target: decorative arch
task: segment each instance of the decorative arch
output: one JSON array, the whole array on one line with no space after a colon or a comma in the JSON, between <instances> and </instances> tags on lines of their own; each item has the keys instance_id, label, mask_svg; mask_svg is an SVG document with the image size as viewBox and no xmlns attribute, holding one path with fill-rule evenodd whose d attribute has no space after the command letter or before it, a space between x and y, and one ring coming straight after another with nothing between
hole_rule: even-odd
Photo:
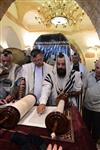
<instances>
[{"instance_id":1,"label":"decorative arch","mask_svg":"<svg viewBox=\"0 0 100 150\"><path fill-rule=\"evenodd\" d=\"M100 6L100 0L92 0L90 4L90 0L83 0L85 1L80 0L76 0L76 1L85 11L90 18L98 34L98 35L100 39L100 26L99 28L100 20L100 16L99 18L100 14L99 8ZM1 20L3 16L11 4L11 3L15 1L16 0L0 0L0 20Z\"/></svg>"}]
</instances>

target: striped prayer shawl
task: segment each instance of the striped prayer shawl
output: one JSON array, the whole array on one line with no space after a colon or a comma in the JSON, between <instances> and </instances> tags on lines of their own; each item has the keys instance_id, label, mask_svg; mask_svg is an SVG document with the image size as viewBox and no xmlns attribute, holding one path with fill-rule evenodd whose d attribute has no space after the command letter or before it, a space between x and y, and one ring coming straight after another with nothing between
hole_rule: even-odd
<instances>
[{"instance_id":1,"label":"striped prayer shawl","mask_svg":"<svg viewBox=\"0 0 100 150\"><path fill-rule=\"evenodd\" d=\"M73 88L75 81L75 70L72 70L69 77L69 81L67 82L65 86L64 93L68 92Z\"/></svg>"},{"instance_id":2,"label":"striped prayer shawl","mask_svg":"<svg viewBox=\"0 0 100 150\"><path fill-rule=\"evenodd\" d=\"M53 82L50 74L47 74L45 80L46 81L50 83L51 83L51 84L53 88Z\"/></svg>"},{"instance_id":3,"label":"striped prayer shawl","mask_svg":"<svg viewBox=\"0 0 100 150\"><path fill-rule=\"evenodd\" d=\"M60 89L60 87L56 87L56 91L58 96L61 92L64 92L64 93L69 92L70 90L72 90L73 87L75 82L75 70L72 70L69 77L69 79L65 85L65 87L64 87L63 91L62 91L62 89ZM52 76L50 74L47 74L47 76L46 76L45 81L48 82L52 85L52 89L54 86L54 84L57 85L55 84L56 81L52 79ZM54 73L52 72L52 73ZM53 75L54 75L54 74Z\"/></svg>"}]
</instances>

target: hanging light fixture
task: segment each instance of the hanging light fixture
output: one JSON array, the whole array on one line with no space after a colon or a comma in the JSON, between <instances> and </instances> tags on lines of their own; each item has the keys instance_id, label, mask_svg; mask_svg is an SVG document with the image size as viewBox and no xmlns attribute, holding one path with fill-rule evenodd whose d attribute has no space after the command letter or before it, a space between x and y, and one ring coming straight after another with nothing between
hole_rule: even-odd
<instances>
[{"instance_id":1,"label":"hanging light fixture","mask_svg":"<svg viewBox=\"0 0 100 150\"><path fill-rule=\"evenodd\" d=\"M54 25L56 27L60 26L67 27L67 25L72 26L77 24L77 23L82 21L84 15L84 11L81 8L76 2L75 0L48 0L50 1L45 0L42 2L44 2L41 7L38 7L38 12L41 13L41 14L44 18L45 19L38 17L35 18L40 21L39 22L41 25L42 23L46 25L47 26Z\"/></svg>"}]
</instances>

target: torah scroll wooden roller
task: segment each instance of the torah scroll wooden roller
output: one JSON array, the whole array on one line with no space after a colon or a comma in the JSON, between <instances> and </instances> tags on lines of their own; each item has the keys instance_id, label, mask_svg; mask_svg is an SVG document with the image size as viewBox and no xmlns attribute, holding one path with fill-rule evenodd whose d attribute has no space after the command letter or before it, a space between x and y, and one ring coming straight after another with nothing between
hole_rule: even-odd
<instances>
[{"instance_id":1,"label":"torah scroll wooden roller","mask_svg":"<svg viewBox=\"0 0 100 150\"><path fill-rule=\"evenodd\" d=\"M54 138L57 136L55 135L61 135L67 132L69 128L69 121L66 117L63 112L64 112L64 108L65 102L64 100L60 100L57 107L56 111L52 112L49 114L47 116L45 120L45 123L47 128L50 132L51 133L51 137Z\"/></svg>"},{"instance_id":2,"label":"torah scroll wooden roller","mask_svg":"<svg viewBox=\"0 0 100 150\"><path fill-rule=\"evenodd\" d=\"M36 101L36 99L33 95L29 94L31 95L28 95L12 104L0 110L0 126L7 129L10 129L16 126L16 125L23 116L33 107Z\"/></svg>"}]
</instances>

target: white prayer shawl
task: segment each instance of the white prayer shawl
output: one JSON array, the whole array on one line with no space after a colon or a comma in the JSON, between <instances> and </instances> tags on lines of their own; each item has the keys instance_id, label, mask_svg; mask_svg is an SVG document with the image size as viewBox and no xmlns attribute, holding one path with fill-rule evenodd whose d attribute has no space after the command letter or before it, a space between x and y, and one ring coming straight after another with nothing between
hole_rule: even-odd
<instances>
[{"instance_id":1,"label":"white prayer shawl","mask_svg":"<svg viewBox=\"0 0 100 150\"><path fill-rule=\"evenodd\" d=\"M30 92L34 92L34 82L35 80L34 79L35 65L32 61L31 63L26 64L22 66L21 75L21 77L24 77L26 81L26 95ZM52 66L51 66L46 63L44 63L43 68L43 79L45 77L48 72L52 70Z\"/></svg>"},{"instance_id":2,"label":"white prayer shawl","mask_svg":"<svg viewBox=\"0 0 100 150\"><path fill-rule=\"evenodd\" d=\"M19 67L19 65L14 63L13 62L9 69L9 73L7 77L3 77L3 80L8 79L8 81L12 82L11 83L11 85L7 84L9 85L4 85L3 83L2 87L2 89L3 87L5 91L9 93L11 91L11 87L12 88L17 77L17 72L18 74L17 70Z\"/></svg>"},{"instance_id":3,"label":"white prayer shawl","mask_svg":"<svg viewBox=\"0 0 100 150\"><path fill-rule=\"evenodd\" d=\"M17 69L19 65L14 63L13 63L10 69L9 70L9 74L7 78L11 80L12 82L12 86L13 86L17 76Z\"/></svg>"},{"instance_id":4,"label":"white prayer shawl","mask_svg":"<svg viewBox=\"0 0 100 150\"><path fill-rule=\"evenodd\" d=\"M80 72L75 71L71 71L71 66L68 56L65 56L66 66L66 75L65 77L61 79L57 74L57 68L55 63L55 66L52 72L45 77L47 78L45 78L43 83L41 96L39 100L40 102L40 104L47 104L48 99L50 96L50 101L49 105L55 105L56 103L55 101L57 96L63 91L66 92L73 90L76 91L80 91L81 89L82 83L80 75Z\"/></svg>"}]
</instances>

